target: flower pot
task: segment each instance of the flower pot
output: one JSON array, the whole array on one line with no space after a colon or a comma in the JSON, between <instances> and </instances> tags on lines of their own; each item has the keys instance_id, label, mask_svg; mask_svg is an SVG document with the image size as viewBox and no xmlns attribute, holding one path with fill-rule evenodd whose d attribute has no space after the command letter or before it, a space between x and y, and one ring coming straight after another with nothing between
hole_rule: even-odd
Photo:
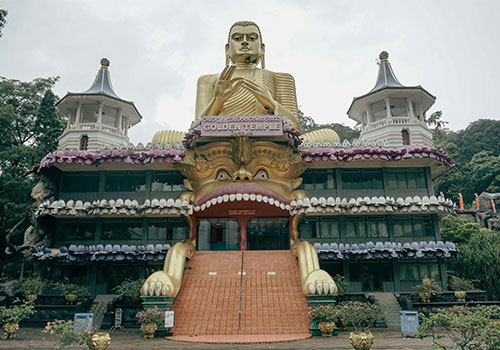
<instances>
[{"instance_id":1,"label":"flower pot","mask_svg":"<svg viewBox=\"0 0 500 350\"><path fill-rule=\"evenodd\" d=\"M142 323L140 329L144 336L144 339L152 339L154 336L154 334L157 329L157 324L155 323Z\"/></svg>"},{"instance_id":2,"label":"flower pot","mask_svg":"<svg viewBox=\"0 0 500 350\"><path fill-rule=\"evenodd\" d=\"M430 302L431 294L430 292L422 292L418 293L419 298L425 303L429 303Z\"/></svg>"},{"instance_id":3,"label":"flower pot","mask_svg":"<svg viewBox=\"0 0 500 350\"><path fill-rule=\"evenodd\" d=\"M331 337L333 332L335 328L335 324L332 322L319 322L318 324L318 328L321 332L323 337Z\"/></svg>"},{"instance_id":4,"label":"flower pot","mask_svg":"<svg viewBox=\"0 0 500 350\"><path fill-rule=\"evenodd\" d=\"M8 323L4 323L2 326L3 331L5 332L7 336L6 338L9 339L14 339L17 331L19 330L19 325L18 323L6 322Z\"/></svg>"},{"instance_id":5,"label":"flower pot","mask_svg":"<svg viewBox=\"0 0 500 350\"><path fill-rule=\"evenodd\" d=\"M110 345L111 341L111 340L110 336L108 332L96 332L98 333L94 333L88 337L87 341L87 345L90 350L105 350Z\"/></svg>"},{"instance_id":6,"label":"flower pot","mask_svg":"<svg viewBox=\"0 0 500 350\"><path fill-rule=\"evenodd\" d=\"M372 331L354 331L356 332L351 332L349 336L349 340L354 349L359 350L369 350L373 344L374 338L374 337L371 332Z\"/></svg>"},{"instance_id":7,"label":"flower pot","mask_svg":"<svg viewBox=\"0 0 500 350\"><path fill-rule=\"evenodd\" d=\"M457 299L458 302L465 302L466 300L466 292L464 291L455 291L454 294Z\"/></svg>"},{"instance_id":8,"label":"flower pot","mask_svg":"<svg viewBox=\"0 0 500 350\"><path fill-rule=\"evenodd\" d=\"M65 294L65 299L68 303L72 304L76 302L78 300L78 296L76 294L70 293L66 295Z\"/></svg>"},{"instance_id":9,"label":"flower pot","mask_svg":"<svg viewBox=\"0 0 500 350\"><path fill-rule=\"evenodd\" d=\"M28 293L30 294L26 294L26 300L33 303L37 300L37 295L33 293Z\"/></svg>"}]
</instances>

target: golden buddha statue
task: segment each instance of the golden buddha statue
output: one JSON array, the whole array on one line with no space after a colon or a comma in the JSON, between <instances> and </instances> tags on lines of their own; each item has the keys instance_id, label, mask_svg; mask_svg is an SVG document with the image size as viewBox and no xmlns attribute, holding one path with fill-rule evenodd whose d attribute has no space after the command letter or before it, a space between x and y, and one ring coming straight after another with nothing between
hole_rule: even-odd
<instances>
[{"instance_id":1,"label":"golden buddha statue","mask_svg":"<svg viewBox=\"0 0 500 350\"><path fill-rule=\"evenodd\" d=\"M265 48L259 27L253 22L247 21L241 21L233 24L229 31L228 42L225 47L226 57L226 66L221 73L201 76L198 81L197 90L195 122L207 115L279 115L298 131L299 129L298 111L294 78L290 74L284 73L277 73L266 70L264 61ZM256 67L260 63L262 68Z\"/></svg>"},{"instance_id":2,"label":"golden buddha statue","mask_svg":"<svg viewBox=\"0 0 500 350\"><path fill-rule=\"evenodd\" d=\"M295 146L266 141L243 136L221 141L206 143L186 150L183 162L175 165L185 178L184 183L188 191L181 194L179 198L187 201L195 208L205 207L205 203L215 201L216 205L224 205L220 197L238 194L264 195L275 200L283 205L306 197L307 193L299 189L302 182L301 175L307 168ZM259 27L251 21L237 22L231 27L226 48L226 66L221 74L202 76L198 79L195 122L200 121L203 116L216 115L279 115L298 131L299 123L294 80L291 75L284 73L275 73L264 69L264 47ZM300 239L298 224L302 218L304 214L292 216L291 253L297 258L303 294L336 294L337 288L330 275L319 267L319 261L315 248L309 243ZM141 295L176 296L181 286L185 259L195 255L196 237L190 234L189 239L172 247L166 257L163 270L153 273L146 281L141 290ZM153 142L173 143L180 135L165 132L155 134ZM338 139L334 131L319 130L309 136L315 139ZM195 218L187 216L192 232ZM256 68L260 61L262 68Z\"/></svg>"}]
</instances>

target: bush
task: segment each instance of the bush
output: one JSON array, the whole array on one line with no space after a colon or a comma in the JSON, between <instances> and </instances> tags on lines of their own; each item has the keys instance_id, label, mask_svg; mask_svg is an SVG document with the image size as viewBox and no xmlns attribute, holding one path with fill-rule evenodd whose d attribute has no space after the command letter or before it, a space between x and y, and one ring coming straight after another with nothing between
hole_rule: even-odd
<instances>
[{"instance_id":1,"label":"bush","mask_svg":"<svg viewBox=\"0 0 500 350\"><path fill-rule=\"evenodd\" d=\"M48 286L48 282L43 280L39 277L35 277L37 278L27 278L22 280L17 290L17 292L24 294L24 295L33 294L39 295L43 293Z\"/></svg>"},{"instance_id":2,"label":"bush","mask_svg":"<svg viewBox=\"0 0 500 350\"><path fill-rule=\"evenodd\" d=\"M54 288L58 290L63 295L74 294L78 297L80 298L88 295L88 289L87 287L76 284L69 282L69 278L65 278L63 281L57 282L53 284Z\"/></svg>"},{"instance_id":3,"label":"bush","mask_svg":"<svg viewBox=\"0 0 500 350\"><path fill-rule=\"evenodd\" d=\"M337 287L338 291L338 295L343 295L348 291L350 287L350 283L348 282L344 276L336 274L333 278Z\"/></svg>"},{"instance_id":4,"label":"bush","mask_svg":"<svg viewBox=\"0 0 500 350\"><path fill-rule=\"evenodd\" d=\"M161 311L160 312L156 306L152 309L150 309L143 311L142 311L137 312L136 317L136 318L140 319L137 321L141 324L155 323L158 324L164 321L165 317L165 312Z\"/></svg>"},{"instance_id":5,"label":"bush","mask_svg":"<svg viewBox=\"0 0 500 350\"><path fill-rule=\"evenodd\" d=\"M64 349L64 347L74 344L79 344L81 345L85 343L90 334L85 328L80 334L74 331L74 326L73 321L69 320L68 321L60 320L55 320L52 322L48 322L42 333L48 333L51 335L55 335L58 340L58 344L54 347L57 349Z\"/></svg>"},{"instance_id":6,"label":"bush","mask_svg":"<svg viewBox=\"0 0 500 350\"><path fill-rule=\"evenodd\" d=\"M329 305L321 305L318 307L310 307L308 313L309 318L314 322L318 323L321 322L333 322L337 319L338 315L336 308Z\"/></svg>"},{"instance_id":7,"label":"bush","mask_svg":"<svg viewBox=\"0 0 500 350\"><path fill-rule=\"evenodd\" d=\"M451 290L456 291L469 291L474 289L474 285L472 280L464 279L466 278L460 278L454 277L450 279L450 283L449 286Z\"/></svg>"},{"instance_id":8,"label":"bush","mask_svg":"<svg viewBox=\"0 0 500 350\"><path fill-rule=\"evenodd\" d=\"M113 289L114 292L123 296L130 297L136 300L140 299L140 290L143 284L144 284L144 280L135 280L127 279Z\"/></svg>"},{"instance_id":9,"label":"bush","mask_svg":"<svg viewBox=\"0 0 500 350\"><path fill-rule=\"evenodd\" d=\"M385 314L379 306L375 304L368 303L355 301L341 303L338 309L340 318L346 322L352 324L356 331L364 331L370 329L374 325L377 320L381 320L385 319Z\"/></svg>"},{"instance_id":10,"label":"bush","mask_svg":"<svg viewBox=\"0 0 500 350\"><path fill-rule=\"evenodd\" d=\"M498 321L494 319L500 317L500 308L497 306L486 306L472 307L456 306L448 309L442 309L428 317L422 314L420 316L422 322L418 329L418 337L423 338L431 336L435 347L444 350L458 349L467 350L472 350L483 349L486 344L486 349L493 350L498 350L497 344L500 344L500 333L494 326ZM451 346L441 340L447 338L453 345Z\"/></svg>"},{"instance_id":11,"label":"bush","mask_svg":"<svg viewBox=\"0 0 500 350\"><path fill-rule=\"evenodd\" d=\"M418 285L417 285L413 288L418 296L423 302L427 302L430 301L430 297L442 292L442 290L437 282L433 280L428 278L424 278L423 283Z\"/></svg>"},{"instance_id":12,"label":"bush","mask_svg":"<svg viewBox=\"0 0 500 350\"><path fill-rule=\"evenodd\" d=\"M19 305L13 305L9 307L1 306L0 309L0 323L18 323L25 319L29 318L34 312L34 307L33 303L25 301L21 302L18 298L15 303L22 303Z\"/></svg>"}]
</instances>

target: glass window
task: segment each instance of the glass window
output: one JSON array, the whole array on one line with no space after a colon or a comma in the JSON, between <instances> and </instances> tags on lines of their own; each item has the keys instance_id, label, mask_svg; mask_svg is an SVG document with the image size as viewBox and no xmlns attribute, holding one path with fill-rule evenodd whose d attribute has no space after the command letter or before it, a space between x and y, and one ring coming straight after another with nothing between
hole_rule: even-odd
<instances>
[{"instance_id":1,"label":"glass window","mask_svg":"<svg viewBox=\"0 0 500 350\"><path fill-rule=\"evenodd\" d=\"M411 282L419 281L419 266L417 262L413 263L401 263L400 266L400 280L403 281L413 281Z\"/></svg>"},{"instance_id":2,"label":"glass window","mask_svg":"<svg viewBox=\"0 0 500 350\"><path fill-rule=\"evenodd\" d=\"M381 169L343 169L341 173L342 183L343 188L348 190L353 189L383 189L382 173Z\"/></svg>"},{"instance_id":3,"label":"glass window","mask_svg":"<svg viewBox=\"0 0 500 350\"><path fill-rule=\"evenodd\" d=\"M72 192L97 192L99 187L99 173L62 173L62 181L61 192L65 193Z\"/></svg>"},{"instance_id":4,"label":"glass window","mask_svg":"<svg viewBox=\"0 0 500 350\"><path fill-rule=\"evenodd\" d=\"M86 240L95 240L96 228L96 221L90 220L76 220L74 221L58 221L56 225L56 233L57 239L63 241Z\"/></svg>"},{"instance_id":5,"label":"glass window","mask_svg":"<svg viewBox=\"0 0 500 350\"><path fill-rule=\"evenodd\" d=\"M105 191L114 192L132 192L145 191L146 185L146 176L144 172L110 172L106 174Z\"/></svg>"},{"instance_id":6,"label":"glass window","mask_svg":"<svg viewBox=\"0 0 500 350\"><path fill-rule=\"evenodd\" d=\"M340 231L338 218L324 217L305 217L299 225L300 238L340 238Z\"/></svg>"},{"instance_id":7,"label":"glass window","mask_svg":"<svg viewBox=\"0 0 500 350\"><path fill-rule=\"evenodd\" d=\"M334 189L336 188L335 175L335 169L309 169L302 175L303 181L300 189L309 190L317 190Z\"/></svg>"},{"instance_id":8,"label":"glass window","mask_svg":"<svg viewBox=\"0 0 500 350\"><path fill-rule=\"evenodd\" d=\"M188 238L189 232L189 227L186 221L180 218L170 218L166 219L150 219L148 226L148 240L158 240L162 241L171 240L176 240L180 241Z\"/></svg>"},{"instance_id":9,"label":"glass window","mask_svg":"<svg viewBox=\"0 0 500 350\"><path fill-rule=\"evenodd\" d=\"M434 236L434 231L432 219L431 215L417 215L413 216L405 215L392 216L392 222L393 232L395 237L421 237Z\"/></svg>"},{"instance_id":10,"label":"glass window","mask_svg":"<svg viewBox=\"0 0 500 350\"><path fill-rule=\"evenodd\" d=\"M376 216L371 216L367 217L345 217L346 238L379 238L388 237L387 218L384 216L374 217Z\"/></svg>"},{"instance_id":11,"label":"glass window","mask_svg":"<svg viewBox=\"0 0 500 350\"><path fill-rule=\"evenodd\" d=\"M174 191L185 191L186 189L184 185L184 177L177 172L153 172L152 176L151 191L167 192Z\"/></svg>"},{"instance_id":12,"label":"glass window","mask_svg":"<svg viewBox=\"0 0 500 350\"><path fill-rule=\"evenodd\" d=\"M102 240L142 240L143 232L143 220L104 220L102 224Z\"/></svg>"},{"instance_id":13,"label":"glass window","mask_svg":"<svg viewBox=\"0 0 500 350\"><path fill-rule=\"evenodd\" d=\"M425 171L423 168L400 168L396 169L395 168L391 169L387 169L387 180L388 188L395 189L415 189L426 188L426 184Z\"/></svg>"}]
</instances>

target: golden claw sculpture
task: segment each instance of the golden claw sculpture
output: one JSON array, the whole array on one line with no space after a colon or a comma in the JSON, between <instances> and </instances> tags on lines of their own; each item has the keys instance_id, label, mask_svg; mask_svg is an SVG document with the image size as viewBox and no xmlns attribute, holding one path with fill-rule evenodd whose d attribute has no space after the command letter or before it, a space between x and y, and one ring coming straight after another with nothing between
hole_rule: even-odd
<instances>
[{"instance_id":1,"label":"golden claw sculpture","mask_svg":"<svg viewBox=\"0 0 500 350\"><path fill-rule=\"evenodd\" d=\"M155 272L146 280L141 289L141 295L146 296L170 296L175 297L178 293L181 286L185 262L186 258L190 258L194 255L195 249L194 243L190 240L186 240L186 241L175 244L168 252L164 262L163 270Z\"/></svg>"}]
</instances>

